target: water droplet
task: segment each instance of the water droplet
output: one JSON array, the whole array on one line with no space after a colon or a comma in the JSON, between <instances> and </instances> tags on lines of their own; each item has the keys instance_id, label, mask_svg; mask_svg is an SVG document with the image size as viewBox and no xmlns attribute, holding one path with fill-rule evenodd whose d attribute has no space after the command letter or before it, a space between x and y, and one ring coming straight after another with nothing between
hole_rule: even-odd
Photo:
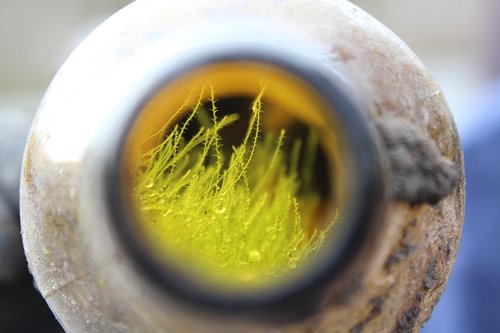
<instances>
[{"instance_id":1,"label":"water droplet","mask_svg":"<svg viewBox=\"0 0 500 333\"><path fill-rule=\"evenodd\" d=\"M219 214L223 214L226 210L226 207L222 204L217 204L214 209L215 213Z\"/></svg>"},{"instance_id":2,"label":"water droplet","mask_svg":"<svg viewBox=\"0 0 500 333\"><path fill-rule=\"evenodd\" d=\"M248 258L250 262L256 262L260 261L262 256L260 251L258 250L251 250L248 255Z\"/></svg>"},{"instance_id":3,"label":"water droplet","mask_svg":"<svg viewBox=\"0 0 500 333\"><path fill-rule=\"evenodd\" d=\"M171 212L172 214L172 210L170 209L168 210L163 212L162 215L164 216L168 216Z\"/></svg>"},{"instance_id":4,"label":"water droplet","mask_svg":"<svg viewBox=\"0 0 500 333\"><path fill-rule=\"evenodd\" d=\"M264 251L271 245L271 242L268 240L267 240L263 242L260 247L261 250Z\"/></svg>"},{"instance_id":5,"label":"water droplet","mask_svg":"<svg viewBox=\"0 0 500 333\"><path fill-rule=\"evenodd\" d=\"M288 252L289 264L290 269L295 269L297 266L298 259L296 253L296 251L292 250Z\"/></svg>"},{"instance_id":6,"label":"water droplet","mask_svg":"<svg viewBox=\"0 0 500 333\"><path fill-rule=\"evenodd\" d=\"M154 182L150 182L145 185L145 186L147 189L151 189L154 185Z\"/></svg>"}]
</instances>

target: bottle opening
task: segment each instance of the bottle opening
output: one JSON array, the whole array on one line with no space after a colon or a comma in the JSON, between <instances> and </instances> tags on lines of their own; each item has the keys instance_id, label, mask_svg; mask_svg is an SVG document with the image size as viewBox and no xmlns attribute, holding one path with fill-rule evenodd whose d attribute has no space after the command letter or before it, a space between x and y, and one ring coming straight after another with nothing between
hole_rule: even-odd
<instances>
[{"instance_id":1,"label":"bottle opening","mask_svg":"<svg viewBox=\"0 0 500 333\"><path fill-rule=\"evenodd\" d=\"M337 269L361 223L354 197L359 195L358 172L349 131L343 122L351 110L339 111L322 89L325 85L314 85L304 77L309 73L262 59L226 58L189 66L157 84L137 109L124 138L119 160L121 196L124 200L124 221L117 221L117 227L132 246L139 265L154 275L156 280L172 292L198 301L209 300L209 304L260 304L303 291Z\"/></svg>"},{"instance_id":2,"label":"bottle opening","mask_svg":"<svg viewBox=\"0 0 500 333\"><path fill-rule=\"evenodd\" d=\"M329 126L327 106L308 85L282 69L254 62L235 61L205 66L180 77L163 87L145 106L133 126L126 144L126 163L130 195L138 235L161 265L173 267L196 285L213 290L250 293L271 288L305 273L305 269L321 250L323 241L333 232L340 213L343 168L336 163L335 136Z\"/></svg>"}]
</instances>

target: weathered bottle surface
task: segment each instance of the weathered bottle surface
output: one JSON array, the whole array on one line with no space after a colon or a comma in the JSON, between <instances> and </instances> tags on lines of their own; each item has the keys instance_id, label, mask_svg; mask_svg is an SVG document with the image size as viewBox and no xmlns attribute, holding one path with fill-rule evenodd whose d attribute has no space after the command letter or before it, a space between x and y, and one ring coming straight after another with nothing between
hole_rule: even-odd
<instances>
[{"instance_id":1,"label":"weathered bottle surface","mask_svg":"<svg viewBox=\"0 0 500 333\"><path fill-rule=\"evenodd\" d=\"M173 1L140 0L123 9L100 26L75 50L54 79L37 114L27 143L21 185L21 208L23 240L30 268L40 291L65 329L75 332L416 332L429 316L444 288L455 258L462 225L464 189L462 155L456 129L441 91L406 45L374 19L347 1Z\"/></svg>"}]
</instances>

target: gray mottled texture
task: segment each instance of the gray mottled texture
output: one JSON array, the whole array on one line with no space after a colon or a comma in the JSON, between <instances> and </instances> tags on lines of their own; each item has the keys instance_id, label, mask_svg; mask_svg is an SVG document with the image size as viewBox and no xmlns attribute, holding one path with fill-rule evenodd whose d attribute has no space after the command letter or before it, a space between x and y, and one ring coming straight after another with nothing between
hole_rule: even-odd
<instances>
[{"instance_id":1,"label":"gray mottled texture","mask_svg":"<svg viewBox=\"0 0 500 333\"><path fill-rule=\"evenodd\" d=\"M386 146L390 161L392 181L392 194L395 199L409 202L413 204L424 203L434 204L452 193L459 181L459 173L453 163L441 154L434 142L422 135L417 127L405 121L396 119L384 119L378 122L378 126Z\"/></svg>"}]
</instances>

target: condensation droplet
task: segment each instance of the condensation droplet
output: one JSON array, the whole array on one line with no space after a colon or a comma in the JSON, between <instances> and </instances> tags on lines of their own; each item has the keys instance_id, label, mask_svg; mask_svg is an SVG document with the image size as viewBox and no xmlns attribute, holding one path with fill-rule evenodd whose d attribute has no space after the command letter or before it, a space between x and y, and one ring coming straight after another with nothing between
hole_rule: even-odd
<instances>
[{"instance_id":1,"label":"condensation droplet","mask_svg":"<svg viewBox=\"0 0 500 333\"><path fill-rule=\"evenodd\" d=\"M263 251L268 248L271 244L272 243L268 240L264 241L261 245L261 247L260 247L262 251Z\"/></svg>"},{"instance_id":2,"label":"condensation droplet","mask_svg":"<svg viewBox=\"0 0 500 333\"><path fill-rule=\"evenodd\" d=\"M257 262L261 260L262 256L261 252L258 250L251 250L248 255L248 258L250 262Z\"/></svg>"},{"instance_id":3,"label":"condensation droplet","mask_svg":"<svg viewBox=\"0 0 500 333\"><path fill-rule=\"evenodd\" d=\"M145 187L145 188L150 189L154 186L154 182L150 182L146 184Z\"/></svg>"},{"instance_id":4,"label":"condensation droplet","mask_svg":"<svg viewBox=\"0 0 500 333\"><path fill-rule=\"evenodd\" d=\"M217 206L216 204L215 210L214 208L215 213L219 214L223 214L226 210L226 207L224 205L220 204L218 204Z\"/></svg>"}]
</instances>

